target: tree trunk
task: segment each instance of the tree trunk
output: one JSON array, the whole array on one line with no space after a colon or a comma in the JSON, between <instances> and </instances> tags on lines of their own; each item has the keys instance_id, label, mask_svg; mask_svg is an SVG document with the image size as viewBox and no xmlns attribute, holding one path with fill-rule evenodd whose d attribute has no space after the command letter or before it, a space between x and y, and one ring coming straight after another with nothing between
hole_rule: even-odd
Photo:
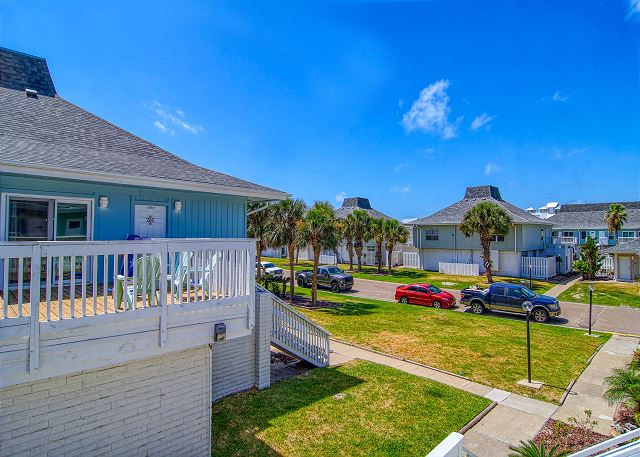
<instances>
[{"instance_id":1,"label":"tree trunk","mask_svg":"<svg viewBox=\"0 0 640 457\"><path fill-rule=\"evenodd\" d=\"M296 266L299 262L299 258L300 246L296 246L296 251L295 260Z\"/></svg>"},{"instance_id":2,"label":"tree trunk","mask_svg":"<svg viewBox=\"0 0 640 457\"><path fill-rule=\"evenodd\" d=\"M295 243L290 243L288 247L289 261L289 268L290 290L290 303L294 304L295 296L295 280L294 263ZM283 284L283 289L286 289L286 280Z\"/></svg>"},{"instance_id":3,"label":"tree trunk","mask_svg":"<svg viewBox=\"0 0 640 457\"><path fill-rule=\"evenodd\" d=\"M353 243L350 239L348 240L347 241L347 249L349 257L349 269L352 270L353 270Z\"/></svg>"},{"instance_id":4,"label":"tree trunk","mask_svg":"<svg viewBox=\"0 0 640 457\"><path fill-rule=\"evenodd\" d=\"M314 258L313 261L312 284L312 306L317 306L317 277L320 249L314 246L313 249Z\"/></svg>"},{"instance_id":5,"label":"tree trunk","mask_svg":"<svg viewBox=\"0 0 640 457\"><path fill-rule=\"evenodd\" d=\"M387 252L388 270L389 274L392 274L392 257L393 247L390 247Z\"/></svg>"},{"instance_id":6,"label":"tree trunk","mask_svg":"<svg viewBox=\"0 0 640 457\"><path fill-rule=\"evenodd\" d=\"M358 241L356 241L355 248L357 258L358 266L358 271L361 272L362 270L362 254L363 248L362 244Z\"/></svg>"},{"instance_id":7,"label":"tree trunk","mask_svg":"<svg viewBox=\"0 0 640 457\"><path fill-rule=\"evenodd\" d=\"M377 273L380 274L382 273L382 243L380 242L381 243L376 242L376 253L377 269Z\"/></svg>"},{"instance_id":8,"label":"tree trunk","mask_svg":"<svg viewBox=\"0 0 640 457\"><path fill-rule=\"evenodd\" d=\"M492 263L490 255L490 241L491 241L489 236L481 236L480 238L483 254L483 260L486 272L485 272L487 279L488 283L493 283L492 272Z\"/></svg>"}]
</instances>

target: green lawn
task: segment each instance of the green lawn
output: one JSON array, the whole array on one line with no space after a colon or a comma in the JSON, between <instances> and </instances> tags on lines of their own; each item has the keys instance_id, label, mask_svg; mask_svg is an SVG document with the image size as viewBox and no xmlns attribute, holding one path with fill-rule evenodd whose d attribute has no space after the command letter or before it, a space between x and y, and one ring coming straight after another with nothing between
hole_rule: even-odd
<instances>
[{"instance_id":1,"label":"green lawn","mask_svg":"<svg viewBox=\"0 0 640 457\"><path fill-rule=\"evenodd\" d=\"M485 276L465 276L441 274L441 273L410 268L405 268L395 267L391 275L387 274L377 275L377 267L365 266L362 272L354 271L350 271L355 278L409 284L407 283L422 282L429 283L441 288L461 290L473 285L478 285L484 287L488 287ZM533 280L533 291L537 293L546 293L554 284L545 281ZM522 284L529 287L529 280L508 277L494 276L494 280ZM272 258L265 258L264 261L270 261L283 268L288 269L289 267L288 259ZM313 266L312 261L301 261L295 267L296 270L307 269ZM341 264L338 266L344 270L348 270L349 265Z\"/></svg>"},{"instance_id":2,"label":"green lawn","mask_svg":"<svg viewBox=\"0 0 640 457\"><path fill-rule=\"evenodd\" d=\"M339 367L316 369L278 383L263 391L235 394L212 405L212 456L364 456L375 455L398 456L424 456L451 432L457 431L483 410L491 401L436 382L366 361L353 361Z\"/></svg>"},{"instance_id":3,"label":"green lawn","mask_svg":"<svg viewBox=\"0 0 640 457\"><path fill-rule=\"evenodd\" d=\"M565 301L583 303L589 303L589 285L593 284L594 288L593 297L593 303L601 305L619 306L623 305L627 306L640 308L640 283L627 283L608 281L580 281L565 291L558 297L560 301Z\"/></svg>"},{"instance_id":4,"label":"green lawn","mask_svg":"<svg viewBox=\"0 0 640 457\"><path fill-rule=\"evenodd\" d=\"M533 378L548 384L537 392L518 385L517 381L527 377L526 328L524 321L486 315L481 316L453 311L360 298L342 294L320 291L319 299L342 303L343 306L315 310L301 309L301 311L329 330L337 338L466 376L480 383L548 401L558 401L569 382L580 374L595 349L609 337L593 338L584 335L584 331L549 325L532 324L532 362ZM308 294L310 290L298 288L300 294Z\"/></svg>"}]
</instances>

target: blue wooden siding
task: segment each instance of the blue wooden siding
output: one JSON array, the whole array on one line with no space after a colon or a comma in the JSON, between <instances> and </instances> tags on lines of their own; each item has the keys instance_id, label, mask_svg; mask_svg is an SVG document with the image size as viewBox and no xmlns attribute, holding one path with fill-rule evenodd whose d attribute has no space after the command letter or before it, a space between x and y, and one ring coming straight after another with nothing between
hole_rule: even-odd
<instances>
[{"instance_id":1,"label":"blue wooden siding","mask_svg":"<svg viewBox=\"0 0 640 457\"><path fill-rule=\"evenodd\" d=\"M461 233L457 226L451 225L436 225L432 226L419 226L417 247L425 249L481 249L480 238L476 235L468 237ZM550 228L543 225L525 224L526 225L517 224L517 235L512 226L502 242L495 241L491 243L491 249L494 250L522 251L541 250L547 245L551 244L551 232ZM425 229L438 229L438 240L427 240ZM540 229L544 229L544 235L542 239Z\"/></svg>"},{"instance_id":2,"label":"blue wooden siding","mask_svg":"<svg viewBox=\"0 0 640 457\"><path fill-rule=\"evenodd\" d=\"M130 186L18 175L0 173L0 192L14 193L44 196L90 198L94 200L93 240L119 240L134 232L134 209L136 204L167 205L167 236L173 238L206 237L227 238L246 237L246 197L221 195L187 191ZM98 201L99 196L105 196L109 198L108 208L99 208ZM182 210L177 213L174 209L174 203L177 199L182 202ZM6 239L6 233L2 233L2 239ZM6 219L7 214L1 216Z\"/></svg>"}]
</instances>

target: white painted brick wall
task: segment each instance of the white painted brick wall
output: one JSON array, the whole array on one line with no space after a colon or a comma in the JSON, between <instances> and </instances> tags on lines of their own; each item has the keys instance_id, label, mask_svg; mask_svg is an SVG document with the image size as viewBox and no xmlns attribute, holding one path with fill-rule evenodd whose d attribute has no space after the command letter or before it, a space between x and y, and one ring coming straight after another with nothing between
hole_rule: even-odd
<instances>
[{"instance_id":1,"label":"white painted brick wall","mask_svg":"<svg viewBox=\"0 0 640 457\"><path fill-rule=\"evenodd\" d=\"M9 387L0 390L0 456L46 455L87 456L109 455L114 456L148 455L161 456L210 456L211 424L210 408L211 390L211 352L209 345L136 361L121 365Z\"/></svg>"},{"instance_id":2,"label":"white painted brick wall","mask_svg":"<svg viewBox=\"0 0 640 457\"><path fill-rule=\"evenodd\" d=\"M215 401L227 395L255 387L262 389L270 386L270 351L272 312L272 302L268 295L263 293L256 293L256 324L251 335L222 342L217 342L213 344L212 375L212 400Z\"/></svg>"}]
</instances>

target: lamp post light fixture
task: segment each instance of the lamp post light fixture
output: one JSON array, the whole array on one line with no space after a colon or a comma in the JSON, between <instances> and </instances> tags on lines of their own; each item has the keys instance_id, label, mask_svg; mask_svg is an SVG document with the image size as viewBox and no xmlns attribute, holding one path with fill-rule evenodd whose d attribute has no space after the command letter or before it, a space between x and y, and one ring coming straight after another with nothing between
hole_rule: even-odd
<instances>
[{"instance_id":1,"label":"lamp post light fixture","mask_svg":"<svg viewBox=\"0 0 640 457\"><path fill-rule=\"evenodd\" d=\"M589 319L588 334L592 336L592 300L594 288L593 284L589 284Z\"/></svg>"},{"instance_id":2,"label":"lamp post light fixture","mask_svg":"<svg viewBox=\"0 0 640 457\"><path fill-rule=\"evenodd\" d=\"M103 209L106 209L108 206L109 200L107 196L100 196L98 201L99 203L99 207Z\"/></svg>"},{"instance_id":3,"label":"lamp post light fixture","mask_svg":"<svg viewBox=\"0 0 640 457\"><path fill-rule=\"evenodd\" d=\"M530 316L533 306L532 302L528 301L523 301L522 307L526 312L526 322L527 344L527 359L528 375L527 380L530 385L532 383L531 378L531 362L530 339Z\"/></svg>"},{"instance_id":4,"label":"lamp post light fixture","mask_svg":"<svg viewBox=\"0 0 640 457\"><path fill-rule=\"evenodd\" d=\"M180 212L182 209L182 201L178 200L177 199L174 203L174 209L176 212Z\"/></svg>"}]
</instances>

